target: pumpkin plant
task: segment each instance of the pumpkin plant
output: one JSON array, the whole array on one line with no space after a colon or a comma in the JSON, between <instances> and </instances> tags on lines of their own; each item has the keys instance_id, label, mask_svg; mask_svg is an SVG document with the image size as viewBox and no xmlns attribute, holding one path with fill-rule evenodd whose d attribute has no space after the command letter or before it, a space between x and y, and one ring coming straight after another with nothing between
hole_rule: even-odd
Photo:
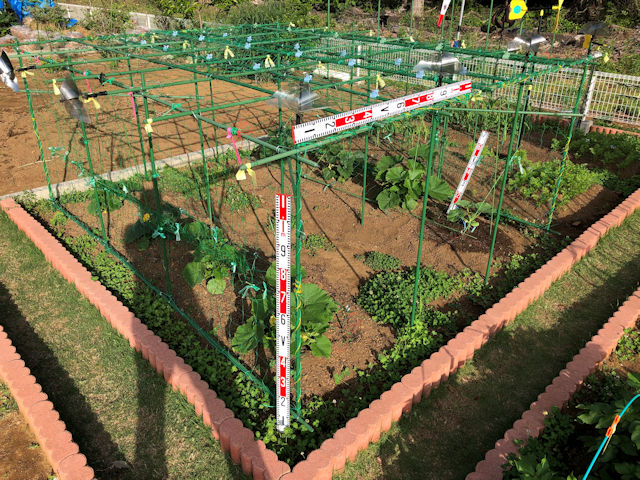
<instances>
[{"instance_id":1,"label":"pumpkin plant","mask_svg":"<svg viewBox=\"0 0 640 480\"><path fill-rule=\"evenodd\" d=\"M324 334L338 309L337 305L326 292L316 285L309 283L301 283L299 290L291 293L291 312L295 312L299 302L301 310L301 329L302 345L309 347L314 356L331 357L331 342ZM251 352L261 344L275 353L275 342L276 324L275 311L275 285L276 275L275 262L269 268L265 276L269 289L264 296L252 299L252 315L246 322L238 327L232 341L232 347L236 352L245 354ZM294 267L291 275L296 276ZM302 278L306 273L302 268Z\"/></svg>"}]
</instances>

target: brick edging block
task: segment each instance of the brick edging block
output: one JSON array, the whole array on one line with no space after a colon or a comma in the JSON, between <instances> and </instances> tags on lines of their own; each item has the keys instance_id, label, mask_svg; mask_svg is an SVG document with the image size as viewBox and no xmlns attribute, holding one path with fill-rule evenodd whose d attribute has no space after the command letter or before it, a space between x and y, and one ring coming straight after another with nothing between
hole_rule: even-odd
<instances>
[{"instance_id":1,"label":"brick edging block","mask_svg":"<svg viewBox=\"0 0 640 480\"><path fill-rule=\"evenodd\" d=\"M0 376L7 384L11 393L17 404L20 411L27 421L55 472L60 480L91 480L95 478L94 470L87 465L87 458L80 453L78 445L74 442L63 421L61 421L55 407L25 364L1 325L0 326Z\"/></svg>"},{"instance_id":2,"label":"brick edging block","mask_svg":"<svg viewBox=\"0 0 640 480\"><path fill-rule=\"evenodd\" d=\"M129 341L176 390L180 390L202 415L204 423L212 428L212 435L221 442L222 449L231 455L233 461L241 465L244 473L253 475L256 480L330 479L333 471L342 471L347 460L353 461L358 453L375 441L435 387L445 381L493 335L512 320L545 292L555 280L564 274L587 253L608 230L618 225L640 206L640 188L524 281L450 341L409 373L327 440L304 460L295 465L293 471L260 441L256 441L253 436L190 366L148 329L102 285L91 280L91 275L51 234L12 199L0 200L0 205L21 230L42 250L46 258L96 306L111 325Z\"/></svg>"},{"instance_id":3,"label":"brick edging block","mask_svg":"<svg viewBox=\"0 0 640 480\"><path fill-rule=\"evenodd\" d=\"M514 423L512 428L505 433L504 437L495 443L495 448L486 453L485 458L476 465L475 471L468 475L465 480L498 480L503 478L502 466L510 453L516 453L520 447L515 445L515 441L526 443L530 437L536 437L542 432L547 413L553 407L562 408L580 387L588 375L594 372L598 365L614 351L625 330L634 326L640 315L640 288L638 288L607 322L554 379L531 405L529 409Z\"/></svg>"}]
</instances>

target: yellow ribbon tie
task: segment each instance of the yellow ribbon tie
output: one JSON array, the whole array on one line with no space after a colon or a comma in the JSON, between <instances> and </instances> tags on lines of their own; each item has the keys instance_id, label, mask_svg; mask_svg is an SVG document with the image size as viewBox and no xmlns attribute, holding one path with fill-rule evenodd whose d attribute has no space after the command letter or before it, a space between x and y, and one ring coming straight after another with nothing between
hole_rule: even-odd
<instances>
[{"instance_id":1,"label":"yellow ribbon tie","mask_svg":"<svg viewBox=\"0 0 640 480\"><path fill-rule=\"evenodd\" d=\"M380 88L384 88L386 84L384 80L382 79L381 74L378 73L376 76L376 89Z\"/></svg>"},{"instance_id":2,"label":"yellow ribbon tie","mask_svg":"<svg viewBox=\"0 0 640 480\"><path fill-rule=\"evenodd\" d=\"M24 78L26 78L27 75L34 76L34 74L32 72L28 71L22 71L21 73L21 77Z\"/></svg>"},{"instance_id":3,"label":"yellow ribbon tie","mask_svg":"<svg viewBox=\"0 0 640 480\"><path fill-rule=\"evenodd\" d=\"M235 55L228 45L225 46L224 55L224 59L233 58L235 57Z\"/></svg>"},{"instance_id":4,"label":"yellow ribbon tie","mask_svg":"<svg viewBox=\"0 0 640 480\"><path fill-rule=\"evenodd\" d=\"M153 131L152 127L153 119L149 118L148 118L144 127L146 132L150 135Z\"/></svg>"},{"instance_id":5,"label":"yellow ribbon tie","mask_svg":"<svg viewBox=\"0 0 640 480\"><path fill-rule=\"evenodd\" d=\"M61 95L60 91L58 87L55 79L52 80L53 86L53 90L54 94L58 96Z\"/></svg>"},{"instance_id":6,"label":"yellow ribbon tie","mask_svg":"<svg viewBox=\"0 0 640 480\"><path fill-rule=\"evenodd\" d=\"M410 36L409 38L410 42L415 43L415 40L413 36Z\"/></svg>"},{"instance_id":7,"label":"yellow ribbon tie","mask_svg":"<svg viewBox=\"0 0 640 480\"><path fill-rule=\"evenodd\" d=\"M558 4L553 6L552 7L553 10L557 10L556 20L555 24L554 31L557 31L559 22L560 11L562 6L564 2L564 0L558 0Z\"/></svg>"},{"instance_id":8,"label":"yellow ribbon tie","mask_svg":"<svg viewBox=\"0 0 640 480\"><path fill-rule=\"evenodd\" d=\"M295 28L297 26L292 22L290 22L289 25L289 27Z\"/></svg>"},{"instance_id":9,"label":"yellow ribbon tie","mask_svg":"<svg viewBox=\"0 0 640 480\"><path fill-rule=\"evenodd\" d=\"M369 36L372 37L373 37L373 33L374 34L373 30L370 29L369 32Z\"/></svg>"},{"instance_id":10,"label":"yellow ribbon tie","mask_svg":"<svg viewBox=\"0 0 640 480\"><path fill-rule=\"evenodd\" d=\"M247 176L248 174L251 179L253 185L257 185L257 180L255 171L253 171L251 167L251 163L245 163L246 169L242 169L237 171L236 175L236 179L239 181L246 180L246 174Z\"/></svg>"},{"instance_id":11,"label":"yellow ribbon tie","mask_svg":"<svg viewBox=\"0 0 640 480\"><path fill-rule=\"evenodd\" d=\"M265 59L265 68L270 68L275 67L275 64L271 58L270 55L267 55Z\"/></svg>"},{"instance_id":12,"label":"yellow ribbon tie","mask_svg":"<svg viewBox=\"0 0 640 480\"><path fill-rule=\"evenodd\" d=\"M463 49L466 48L466 44L464 40L462 40L461 45L461 46Z\"/></svg>"},{"instance_id":13,"label":"yellow ribbon tie","mask_svg":"<svg viewBox=\"0 0 640 480\"><path fill-rule=\"evenodd\" d=\"M190 45L188 41L189 40L184 40L184 41L182 45L182 49L185 50L186 50L186 48Z\"/></svg>"},{"instance_id":14,"label":"yellow ribbon tie","mask_svg":"<svg viewBox=\"0 0 640 480\"><path fill-rule=\"evenodd\" d=\"M156 38L157 40L157 36L155 33L151 35L151 42L152 44L155 43Z\"/></svg>"},{"instance_id":15,"label":"yellow ribbon tie","mask_svg":"<svg viewBox=\"0 0 640 480\"><path fill-rule=\"evenodd\" d=\"M85 99L81 99L82 103L86 104L90 102L92 102L96 110L99 110L101 107L96 98L92 97Z\"/></svg>"}]
</instances>

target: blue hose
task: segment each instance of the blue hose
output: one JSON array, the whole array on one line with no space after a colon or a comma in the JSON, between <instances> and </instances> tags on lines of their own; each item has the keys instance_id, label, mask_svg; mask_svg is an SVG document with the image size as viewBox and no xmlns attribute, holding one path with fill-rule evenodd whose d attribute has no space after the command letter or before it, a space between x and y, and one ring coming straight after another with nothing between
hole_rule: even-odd
<instances>
[{"instance_id":1,"label":"blue hose","mask_svg":"<svg viewBox=\"0 0 640 480\"><path fill-rule=\"evenodd\" d=\"M620 414L615 417L614 421L607 431L607 433L605 437L601 443L588 468L582 479L583 480L587 480L588 477L597 459L601 453L605 446L608 441L612 437L615 432L617 424L628 409L635 400L640 397L640 394L637 394L629 401Z\"/></svg>"}]
</instances>

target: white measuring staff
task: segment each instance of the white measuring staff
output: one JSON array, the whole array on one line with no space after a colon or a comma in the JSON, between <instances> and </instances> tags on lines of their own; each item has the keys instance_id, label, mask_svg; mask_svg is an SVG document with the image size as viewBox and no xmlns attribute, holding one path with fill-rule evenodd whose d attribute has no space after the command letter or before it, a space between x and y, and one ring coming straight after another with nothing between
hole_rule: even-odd
<instances>
[{"instance_id":1,"label":"white measuring staff","mask_svg":"<svg viewBox=\"0 0 640 480\"><path fill-rule=\"evenodd\" d=\"M290 425L290 306L291 268L291 195L275 194L277 227L276 232L276 296L276 356L277 360L276 411L277 427L278 431L283 432L285 428Z\"/></svg>"},{"instance_id":2,"label":"white measuring staff","mask_svg":"<svg viewBox=\"0 0 640 480\"><path fill-rule=\"evenodd\" d=\"M447 214L456 209L457 207L457 203L460 199L465 191L485 145L489 136L489 132L483 130L481 134L470 159L459 183L454 196L447 210Z\"/></svg>"},{"instance_id":3,"label":"white measuring staff","mask_svg":"<svg viewBox=\"0 0 640 480\"><path fill-rule=\"evenodd\" d=\"M471 93L472 81L467 80L450 84L383 102L327 117L292 126L293 143L298 144L322 137L348 129L360 126L379 120L433 104L465 94Z\"/></svg>"},{"instance_id":4,"label":"white measuring staff","mask_svg":"<svg viewBox=\"0 0 640 480\"><path fill-rule=\"evenodd\" d=\"M451 2L451 0L443 0L442 6L441 7L440 14L439 18L437 22L437 26L440 27L448 9Z\"/></svg>"}]
</instances>

